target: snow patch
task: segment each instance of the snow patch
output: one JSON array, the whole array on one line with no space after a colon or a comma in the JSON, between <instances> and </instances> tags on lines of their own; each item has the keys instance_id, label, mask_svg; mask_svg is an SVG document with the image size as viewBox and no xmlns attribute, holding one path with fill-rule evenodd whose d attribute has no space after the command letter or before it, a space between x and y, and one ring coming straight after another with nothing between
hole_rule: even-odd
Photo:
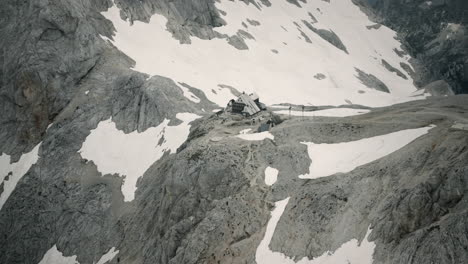
<instances>
[{"instance_id":1,"label":"snow patch","mask_svg":"<svg viewBox=\"0 0 468 264\"><path fill-rule=\"evenodd\" d=\"M80 263L76 260L77 256L76 255L67 257L65 256L58 250L56 245L53 246L53 247L49 249L38 264L78 264Z\"/></svg>"},{"instance_id":2,"label":"snow patch","mask_svg":"<svg viewBox=\"0 0 468 264\"><path fill-rule=\"evenodd\" d=\"M181 89L183 91L183 95L188 99L193 102L198 103L200 103L201 100L195 95L186 87L183 85L178 85Z\"/></svg>"},{"instance_id":3,"label":"snow patch","mask_svg":"<svg viewBox=\"0 0 468 264\"><path fill-rule=\"evenodd\" d=\"M239 134L247 134L253 129L248 128L250 129L245 129L240 131Z\"/></svg>"},{"instance_id":4,"label":"snow patch","mask_svg":"<svg viewBox=\"0 0 468 264\"><path fill-rule=\"evenodd\" d=\"M112 42L112 40L105 36L101 35L99 35L101 39L102 39L107 42Z\"/></svg>"},{"instance_id":5,"label":"snow patch","mask_svg":"<svg viewBox=\"0 0 468 264\"><path fill-rule=\"evenodd\" d=\"M278 109L289 109L290 106L288 105L271 105L273 106L269 106L269 108Z\"/></svg>"},{"instance_id":6,"label":"snow patch","mask_svg":"<svg viewBox=\"0 0 468 264\"><path fill-rule=\"evenodd\" d=\"M268 131L264 131L264 132L249 134L240 134L236 136L239 138L249 141L258 141L263 140L268 138L269 139L274 140L274 136L269 132Z\"/></svg>"},{"instance_id":7,"label":"snow patch","mask_svg":"<svg viewBox=\"0 0 468 264\"><path fill-rule=\"evenodd\" d=\"M381 158L394 152L402 148L414 140L428 133L430 129L436 127L432 125L431 126L414 129L409 129L387 134L355 141L332 144L318 144L307 142L301 142L307 146L309 156L312 161L309 170L309 174L301 175L298 178L305 179L314 179L322 177L330 176L337 173L344 173L349 172L358 167Z\"/></svg>"},{"instance_id":8,"label":"snow patch","mask_svg":"<svg viewBox=\"0 0 468 264\"><path fill-rule=\"evenodd\" d=\"M115 123L110 119L100 122L96 128L90 134L86 139L79 152L84 159L92 160L96 164L97 168L103 175L116 173L125 177L122 187L122 192L126 201L133 201L135 193L137 181L151 165L162 157L165 152L174 153L177 149L188 137L190 130L190 123L201 116L189 113L179 113L175 117L183 122L179 125L175 126L169 126L169 120L165 119L161 124L156 127L149 128L145 131L140 133L136 131L127 134L117 129Z\"/></svg>"},{"instance_id":9,"label":"snow patch","mask_svg":"<svg viewBox=\"0 0 468 264\"><path fill-rule=\"evenodd\" d=\"M297 262L280 252L273 252L269 247L272 238L277 225L287 205L290 198L289 198L276 202L274 210L271 213L271 217L267 225L265 235L257 249L255 259L258 264L372 264L373 260L372 256L375 248L375 243L367 241L371 230L369 228L365 237L361 243L356 239L353 239L345 243L334 252L328 251L318 257L311 260L305 257Z\"/></svg>"},{"instance_id":10,"label":"snow patch","mask_svg":"<svg viewBox=\"0 0 468 264\"><path fill-rule=\"evenodd\" d=\"M17 163L11 163L11 158L9 155L5 154L0 155L0 184L4 183L3 184L3 191L0 195L0 211L11 194L14 190L17 184L20 180L38 160L39 156L38 154L41 143L39 143L28 153L23 154Z\"/></svg>"},{"instance_id":11,"label":"snow patch","mask_svg":"<svg viewBox=\"0 0 468 264\"><path fill-rule=\"evenodd\" d=\"M119 250L115 250L115 247L112 247L106 254L102 256L98 262L95 264L105 264L113 259L119 252Z\"/></svg>"},{"instance_id":12,"label":"snow patch","mask_svg":"<svg viewBox=\"0 0 468 264\"><path fill-rule=\"evenodd\" d=\"M277 180L277 178L279 171L276 169L271 167L267 167L265 170L265 184L267 184L269 186L273 185Z\"/></svg>"},{"instance_id":13,"label":"snow patch","mask_svg":"<svg viewBox=\"0 0 468 264\"><path fill-rule=\"evenodd\" d=\"M291 115L294 116L301 116L303 115L308 117L312 116L317 117L321 116L322 117L345 117L359 115L368 113L371 110L363 109L341 108L332 108L334 109L329 109L314 111L303 111L305 112L297 111L291 111ZM276 111L274 112L278 114L289 115L289 110L279 110L281 111Z\"/></svg>"}]
</instances>

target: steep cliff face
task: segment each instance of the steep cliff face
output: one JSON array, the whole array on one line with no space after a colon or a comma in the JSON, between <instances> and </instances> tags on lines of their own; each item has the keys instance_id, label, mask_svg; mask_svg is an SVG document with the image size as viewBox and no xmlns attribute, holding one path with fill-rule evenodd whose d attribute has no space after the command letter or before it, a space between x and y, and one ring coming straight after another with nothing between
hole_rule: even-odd
<instances>
[{"instance_id":1,"label":"steep cliff face","mask_svg":"<svg viewBox=\"0 0 468 264\"><path fill-rule=\"evenodd\" d=\"M438 79L443 79L451 85L456 93L468 93L468 53L468 2L461 0L443 0L427 1L421 0L407 1L399 0L395 1L389 0L356 0L369 7L377 16L376 20L398 32L399 37L404 41L410 53L422 62L427 71L421 78L420 82L421 86Z\"/></svg>"},{"instance_id":2,"label":"steep cliff face","mask_svg":"<svg viewBox=\"0 0 468 264\"><path fill-rule=\"evenodd\" d=\"M99 44L98 34L105 34L111 32L112 26L98 13L107 7L106 1L86 1L78 3L71 1L40 1L30 2L2 1L0 11L1 21L0 32L1 36L0 45L2 47L1 58L2 65L0 73L1 79L1 100L0 104L3 142L1 148L2 152L19 153L28 149L40 142L47 127L52 121L69 103L75 96L78 91L78 86L93 70L103 52L102 44Z\"/></svg>"}]
</instances>

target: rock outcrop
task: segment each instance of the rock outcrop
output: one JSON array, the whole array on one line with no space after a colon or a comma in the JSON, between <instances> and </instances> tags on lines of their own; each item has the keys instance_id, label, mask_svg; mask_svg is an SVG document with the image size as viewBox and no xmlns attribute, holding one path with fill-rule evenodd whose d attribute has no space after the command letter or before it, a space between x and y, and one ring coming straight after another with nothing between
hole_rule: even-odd
<instances>
[{"instance_id":1,"label":"rock outcrop","mask_svg":"<svg viewBox=\"0 0 468 264\"><path fill-rule=\"evenodd\" d=\"M438 80L440 81L436 81L429 84L424 87L424 91L432 95L433 96L450 96L454 95L454 93L452 89L448 83L442 80Z\"/></svg>"},{"instance_id":2,"label":"rock outcrop","mask_svg":"<svg viewBox=\"0 0 468 264\"><path fill-rule=\"evenodd\" d=\"M453 87L455 93L468 93L468 34L467 30L468 20L468 2L461 0L448 0L432 1L418 0L414 1L392 0L352 0L369 10L373 19L397 31L400 39L404 42L407 49L423 66L426 70L421 70L418 83L423 86L433 81L443 79Z\"/></svg>"}]
</instances>

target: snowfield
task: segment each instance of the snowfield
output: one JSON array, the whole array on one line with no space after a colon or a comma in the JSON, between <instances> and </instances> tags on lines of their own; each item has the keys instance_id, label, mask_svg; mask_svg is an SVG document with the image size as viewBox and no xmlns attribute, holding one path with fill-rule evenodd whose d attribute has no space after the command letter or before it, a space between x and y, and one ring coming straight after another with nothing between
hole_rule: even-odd
<instances>
[{"instance_id":1,"label":"snowfield","mask_svg":"<svg viewBox=\"0 0 468 264\"><path fill-rule=\"evenodd\" d=\"M349 0L335 1L309 1L300 8L283 0L272 0L272 7L266 7L257 1L260 8L237 1L221 1L216 3L216 7L227 13L223 18L228 25L214 29L220 33L232 36L243 30L255 39L244 38L249 50L239 50L229 44L226 39L201 40L195 37L191 37L191 44L180 44L166 28L167 19L161 15L155 14L148 23L136 21L132 25L120 18L119 10L115 5L102 14L112 22L116 30L113 41L103 37L136 61L135 70L153 75L167 76L177 82L184 82L203 91L211 101L223 106L234 97L229 89L220 87L220 84L229 85L241 91L258 93L266 104L288 102L293 104L314 105L341 105L347 102L375 107L389 105L411 100L424 99L425 95L411 97L416 90L412 79L401 66L401 63L409 64L409 56L398 56L395 50L401 51L401 43L395 39L396 33L384 26L377 28L367 28L373 24L363 12ZM374 76L388 86L390 94L369 88L358 79L357 69ZM317 33L319 29L337 35L349 54L333 45ZM394 68L406 75L405 79L390 71L383 64L383 59ZM198 99L184 89L186 97L197 103ZM247 22L256 20L259 24L255 26ZM310 29L307 25L312 25L316 31Z\"/></svg>"},{"instance_id":2,"label":"snowfield","mask_svg":"<svg viewBox=\"0 0 468 264\"><path fill-rule=\"evenodd\" d=\"M300 175L299 178L304 179L313 179L330 176L337 173L344 173L349 172L358 167L379 159L400 149L414 140L428 133L428 131L436 126L429 126L415 129L408 129L384 135L348 142L333 144L317 144L309 142L303 142L308 148L308 152L309 156L312 161L309 169L309 173L304 175Z\"/></svg>"},{"instance_id":3,"label":"snowfield","mask_svg":"<svg viewBox=\"0 0 468 264\"><path fill-rule=\"evenodd\" d=\"M345 117L359 115L364 114L370 112L370 110L364 109L341 108L334 108L332 109L327 109L315 111L306 111L302 112L302 111L291 110L290 114L289 110L285 110L273 111L278 114L287 115L291 114L292 116L304 116L311 117L309 116L318 117Z\"/></svg>"},{"instance_id":4,"label":"snowfield","mask_svg":"<svg viewBox=\"0 0 468 264\"><path fill-rule=\"evenodd\" d=\"M372 264L373 258L372 256L375 248L375 244L367 239L370 233L370 228L368 231L364 239L360 242L355 239L353 239L345 243L334 252L326 252L322 255L311 260L305 257L297 262L280 252L274 252L270 250L269 245L277 225L288 203L289 198L276 202L274 210L271 213L271 217L267 225L265 235L257 249L255 257L257 264Z\"/></svg>"},{"instance_id":5,"label":"snowfield","mask_svg":"<svg viewBox=\"0 0 468 264\"><path fill-rule=\"evenodd\" d=\"M3 192L0 193L0 211L11 194L14 190L17 184L20 180L38 160L39 156L38 154L41 143L39 143L35 148L28 153L23 154L17 163L11 163L11 156L4 154L0 155L0 186L3 182Z\"/></svg>"},{"instance_id":6,"label":"snowfield","mask_svg":"<svg viewBox=\"0 0 468 264\"><path fill-rule=\"evenodd\" d=\"M190 113L179 113L175 117L183 122L179 125L175 126L169 126L169 120L165 119L159 126L150 128L140 134L136 131L127 134L117 129L115 124L110 120L101 121L86 139L79 151L83 158L93 161L96 165L98 170L103 175L116 173L126 178L122 187L122 192L126 201L133 201L136 188L137 181L151 165L162 157L166 153L174 153L177 149L188 137L190 130L190 122L200 117Z\"/></svg>"}]
</instances>

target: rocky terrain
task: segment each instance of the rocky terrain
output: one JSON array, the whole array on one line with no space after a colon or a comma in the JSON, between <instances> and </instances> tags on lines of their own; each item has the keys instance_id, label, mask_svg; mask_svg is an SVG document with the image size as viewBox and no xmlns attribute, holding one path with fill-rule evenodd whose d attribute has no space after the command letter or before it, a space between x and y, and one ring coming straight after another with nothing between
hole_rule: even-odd
<instances>
[{"instance_id":1,"label":"rocky terrain","mask_svg":"<svg viewBox=\"0 0 468 264\"><path fill-rule=\"evenodd\" d=\"M435 97L378 108L355 104L347 99L337 108L329 104L307 106L304 117L279 113L291 104L299 114L301 105L286 101L271 107L254 121L218 111L221 107L209 98L228 89L231 96L240 92L227 82L211 94L206 89L161 75L136 71L137 62L108 39L116 38L115 25L104 14L115 2L122 17L133 23L148 22L155 13L167 19L166 30L181 46L202 40L222 40L238 52L255 48L247 31L236 31L236 34L219 33L215 28L228 24L216 1L99 1L42 0L34 2L2 1L0 4L0 264L115 264L116 263L268 263L268 256L274 256L277 263L317 263L318 259L332 258L332 263L463 263L468 258L468 223L467 218L468 167L468 96L452 94L466 88L466 74L464 2L445 1L447 4L425 7L418 4L421 14L432 8L440 8L441 19L433 23L461 23L460 29L449 36L457 41L438 41L432 48L420 47L411 41L418 38L433 42L434 34L442 34L441 28L424 32L407 26L418 21L405 13L406 23L394 21L393 2L373 1L372 5L378 12L371 15L398 31L414 64L403 66L377 60L383 68L374 74L353 68L356 78L364 86L356 88L356 94L376 94L376 99L395 95L395 78L405 84L415 81L420 86L439 80L425 88ZM409 141L394 149L347 170L315 177L315 164L325 164L339 153L311 156L310 143L324 147L377 138L375 152ZM316 24L322 18L311 15L303 26L294 26L303 45L328 45L329 52L345 56L354 55L346 37ZM112 124L104 133L110 139L98 138L92 152L100 154L94 159L87 156L88 140L100 132L103 124ZM426 131L408 141L409 136L401 136L393 141L379 138L401 131ZM252 0L235 3L264 10L276 2ZM324 70L323 73L310 72L310 78L335 83L335 76ZM118 168L106 168L105 161L120 161L136 175L122 173ZM278 124L266 133L255 133L261 123L272 117ZM360 111L357 115L334 117L321 111ZM358 252L366 261L347 257L333 262L342 252ZM161 155L140 167L148 149ZM350 153L349 165L370 153ZM263 21L249 19L243 27L261 27ZM147 137L135 150L129 138ZM295 8L302 8L308 1L286 1ZM279 49L270 54L277 56L287 51ZM135 190L130 197L125 190L128 187ZM273 181L269 173L277 171Z\"/></svg>"},{"instance_id":2,"label":"rocky terrain","mask_svg":"<svg viewBox=\"0 0 468 264\"><path fill-rule=\"evenodd\" d=\"M375 242L374 263L426 263L430 260L440 263L461 263L467 258L466 211L468 141L467 130L452 128L455 123L468 123L467 96L457 96L448 98L414 102L375 110L368 114L345 118L290 118L270 130L275 140L246 141L236 137L241 130L253 127L250 123L239 119L229 120L213 115L200 119L193 126L188 140L175 155L166 156L152 166L139 181L135 200L125 204L118 188L121 180L113 175L100 176L92 162L83 161L77 152L80 146L79 139L85 136L83 125L64 124L60 127L51 127L39 151L39 160L24 177L1 210L2 231L1 263L38 263L46 251L54 245L65 255L76 255L79 263L94 263L112 247L119 248L119 254L110 263L237 263L254 263L256 249L262 238L274 202L290 196L289 203L275 231L270 248L292 258L317 257L328 251L333 251L352 238L363 239L369 226L372 230L368 240ZM428 125L436 125L428 134L390 155L349 172L312 180L299 179L298 175L307 173L310 162L304 142L329 143L346 142ZM264 172L267 165L279 169L278 181L270 187L264 183ZM74 142L59 135L60 130L73 135Z\"/></svg>"},{"instance_id":3,"label":"rocky terrain","mask_svg":"<svg viewBox=\"0 0 468 264\"><path fill-rule=\"evenodd\" d=\"M404 42L407 49L421 64L419 85L423 86L435 80L442 79L449 83L456 93L468 93L468 38L467 34L468 14L468 2L461 0L440 0L430 1L418 0L414 1L392 0L353 0L366 8L370 8L375 21L388 26L397 31L399 36Z\"/></svg>"}]
</instances>

